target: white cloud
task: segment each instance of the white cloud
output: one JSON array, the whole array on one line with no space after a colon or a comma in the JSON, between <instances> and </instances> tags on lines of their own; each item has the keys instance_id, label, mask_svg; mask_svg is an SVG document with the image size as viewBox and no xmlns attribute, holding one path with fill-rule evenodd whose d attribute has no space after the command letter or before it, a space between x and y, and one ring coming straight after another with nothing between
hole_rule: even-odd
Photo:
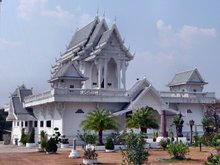
<instances>
[{"instance_id":1,"label":"white cloud","mask_svg":"<svg viewBox=\"0 0 220 165\"><path fill-rule=\"evenodd\" d=\"M211 39L217 37L217 31L213 28L204 28L188 25L184 25L178 30L174 30L172 26L170 25L168 25L161 20L159 20L156 22L156 26L158 30L159 38L159 43L162 49L163 48L185 48L189 48L195 44L196 43L201 43L207 40L207 39Z\"/></svg>"},{"instance_id":2,"label":"white cloud","mask_svg":"<svg viewBox=\"0 0 220 165\"><path fill-rule=\"evenodd\" d=\"M167 24L162 20L158 20L156 23L156 27L158 31L158 38L156 44L156 48L151 52L145 52L140 54L142 58L139 62L144 58L147 59L143 61L149 61L154 63L154 65L164 65L175 66L184 65L188 63L188 61L194 58L192 57L193 53L194 52L201 49L212 39L216 38L218 35L216 29L212 28L206 28L189 25L184 25L178 29L174 29L173 25Z\"/></svg>"},{"instance_id":3,"label":"white cloud","mask_svg":"<svg viewBox=\"0 0 220 165\"><path fill-rule=\"evenodd\" d=\"M93 20L94 20L94 17L86 13L82 14L79 18L79 22L78 24L81 28L82 27L86 25Z\"/></svg>"},{"instance_id":4,"label":"white cloud","mask_svg":"<svg viewBox=\"0 0 220 165\"><path fill-rule=\"evenodd\" d=\"M19 0L19 6L17 8L18 16L23 19L26 20L30 20L34 14L38 13L38 12L44 8L44 6L47 2L47 0Z\"/></svg>"},{"instance_id":5,"label":"white cloud","mask_svg":"<svg viewBox=\"0 0 220 165\"><path fill-rule=\"evenodd\" d=\"M17 41L13 42L15 41L9 41L3 38L0 38L0 49L9 48L14 48L22 46L22 43Z\"/></svg>"},{"instance_id":6,"label":"white cloud","mask_svg":"<svg viewBox=\"0 0 220 165\"><path fill-rule=\"evenodd\" d=\"M209 38L213 38L217 37L217 33L215 29L213 28L201 28L193 26L185 25L184 25L177 34L178 37L185 43L189 44L199 39L199 40L203 38L205 39Z\"/></svg>"},{"instance_id":7,"label":"white cloud","mask_svg":"<svg viewBox=\"0 0 220 165\"><path fill-rule=\"evenodd\" d=\"M54 18L60 22L65 24L74 20L74 15L69 12L65 10L60 6L56 6L55 9L51 10L47 9L46 6L48 2L48 0L19 0L19 4L17 8L17 13L20 18L24 20L30 20L34 17L50 17Z\"/></svg>"},{"instance_id":8,"label":"white cloud","mask_svg":"<svg viewBox=\"0 0 220 165\"><path fill-rule=\"evenodd\" d=\"M61 8L63 7L57 6L56 6L55 10L45 10L41 12L42 16L46 16L56 18L56 19L65 23L70 22L74 20L75 16L69 12L63 9Z\"/></svg>"}]
</instances>

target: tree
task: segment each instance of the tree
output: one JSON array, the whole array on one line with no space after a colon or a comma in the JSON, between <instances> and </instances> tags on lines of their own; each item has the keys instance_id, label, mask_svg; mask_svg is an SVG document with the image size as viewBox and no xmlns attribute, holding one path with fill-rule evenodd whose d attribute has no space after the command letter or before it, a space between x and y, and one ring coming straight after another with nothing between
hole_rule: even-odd
<instances>
[{"instance_id":1,"label":"tree","mask_svg":"<svg viewBox=\"0 0 220 165\"><path fill-rule=\"evenodd\" d=\"M106 130L112 130L110 129L117 130L118 128L118 123L115 117L109 112L104 109L98 108L96 110L89 112L87 118L81 122L81 126L82 126L84 130L93 130L97 132L98 132L99 140L99 144L103 144L102 135L103 137L103 131Z\"/></svg>"},{"instance_id":2,"label":"tree","mask_svg":"<svg viewBox=\"0 0 220 165\"><path fill-rule=\"evenodd\" d=\"M183 125L184 121L182 118L182 114L180 112L180 114L175 116L173 120L173 124L171 125L175 125L176 131L176 137L178 141L178 137L183 137L182 130Z\"/></svg>"},{"instance_id":3,"label":"tree","mask_svg":"<svg viewBox=\"0 0 220 165\"><path fill-rule=\"evenodd\" d=\"M4 140L2 138L4 133L7 133L6 130L11 130L12 124L12 122L10 121L6 121L7 113L8 112L4 112L4 109L0 109L0 141Z\"/></svg>"},{"instance_id":4,"label":"tree","mask_svg":"<svg viewBox=\"0 0 220 165\"><path fill-rule=\"evenodd\" d=\"M192 144L193 130L192 130L195 123L194 120L190 120L189 122L190 128L190 144Z\"/></svg>"},{"instance_id":5,"label":"tree","mask_svg":"<svg viewBox=\"0 0 220 165\"><path fill-rule=\"evenodd\" d=\"M145 107L140 109L139 109L132 114L126 120L126 127L131 128L140 128L142 133L147 133L147 129L152 129L150 128L156 129L160 128L158 122L153 113L153 111L154 109L150 107Z\"/></svg>"}]
</instances>

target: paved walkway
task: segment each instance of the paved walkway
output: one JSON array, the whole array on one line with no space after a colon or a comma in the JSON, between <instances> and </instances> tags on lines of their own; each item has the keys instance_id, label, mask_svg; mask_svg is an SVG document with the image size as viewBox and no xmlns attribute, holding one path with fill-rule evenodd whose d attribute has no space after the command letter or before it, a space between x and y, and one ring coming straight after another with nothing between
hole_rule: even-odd
<instances>
[{"instance_id":1,"label":"paved walkway","mask_svg":"<svg viewBox=\"0 0 220 165\"><path fill-rule=\"evenodd\" d=\"M19 146L13 145L9 144L11 145L6 145L0 144L0 153L21 153L30 152L34 152L38 151L38 147L28 148L27 148L24 146ZM71 147L70 147L63 149L59 148L59 151L69 151L73 148Z\"/></svg>"}]
</instances>

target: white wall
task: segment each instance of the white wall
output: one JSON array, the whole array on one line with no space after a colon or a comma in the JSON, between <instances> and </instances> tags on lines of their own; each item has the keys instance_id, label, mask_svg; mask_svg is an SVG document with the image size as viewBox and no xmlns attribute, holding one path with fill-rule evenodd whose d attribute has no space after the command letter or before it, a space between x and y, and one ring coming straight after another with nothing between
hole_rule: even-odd
<instances>
[{"instance_id":1,"label":"white wall","mask_svg":"<svg viewBox=\"0 0 220 165\"><path fill-rule=\"evenodd\" d=\"M82 128L80 126L81 121L85 119L86 117L86 113L95 109L96 109L96 104L94 103L67 103L65 106L65 110L63 116L63 134L67 136L72 136L77 135L77 130L83 131L82 130ZM78 109L82 109L85 113L75 113Z\"/></svg>"}]
</instances>

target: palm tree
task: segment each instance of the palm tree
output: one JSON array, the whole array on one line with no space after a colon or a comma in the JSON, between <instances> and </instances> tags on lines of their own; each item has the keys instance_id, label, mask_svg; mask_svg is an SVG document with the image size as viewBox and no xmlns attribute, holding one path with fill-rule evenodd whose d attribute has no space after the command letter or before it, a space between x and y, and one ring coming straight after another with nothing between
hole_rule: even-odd
<instances>
[{"instance_id":1,"label":"palm tree","mask_svg":"<svg viewBox=\"0 0 220 165\"><path fill-rule=\"evenodd\" d=\"M175 116L173 120L173 124L171 125L175 125L176 131L176 136L178 142L178 137L182 137L183 136L182 133L182 129L184 121L182 118L182 114L180 112L180 114Z\"/></svg>"},{"instance_id":2,"label":"palm tree","mask_svg":"<svg viewBox=\"0 0 220 165\"><path fill-rule=\"evenodd\" d=\"M190 142L192 145L192 138L193 130L192 130L195 123L194 120L190 120L189 122L190 128Z\"/></svg>"},{"instance_id":3,"label":"palm tree","mask_svg":"<svg viewBox=\"0 0 220 165\"><path fill-rule=\"evenodd\" d=\"M160 128L158 122L153 113L153 111L154 109L150 107L145 107L140 109L139 109L132 114L126 120L126 127L131 128L140 128L142 133L147 133L147 129L152 129L150 128L156 129Z\"/></svg>"},{"instance_id":4,"label":"palm tree","mask_svg":"<svg viewBox=\"0 0 220 165\"><path fill-rule=\"evenodd\" d=\"M118 128L118 123L115 117L109 112L108 112L104 109L97 108L96 110L88 112L88 115L86 119L81 122L81 126L82 126L84 130L93 130L97 132L98 132L99 138L99 144L103 144L102 135L103 137L103 131L106 130L112 130L110 129L117 130Z\"/></svg>"}]
</instances>

